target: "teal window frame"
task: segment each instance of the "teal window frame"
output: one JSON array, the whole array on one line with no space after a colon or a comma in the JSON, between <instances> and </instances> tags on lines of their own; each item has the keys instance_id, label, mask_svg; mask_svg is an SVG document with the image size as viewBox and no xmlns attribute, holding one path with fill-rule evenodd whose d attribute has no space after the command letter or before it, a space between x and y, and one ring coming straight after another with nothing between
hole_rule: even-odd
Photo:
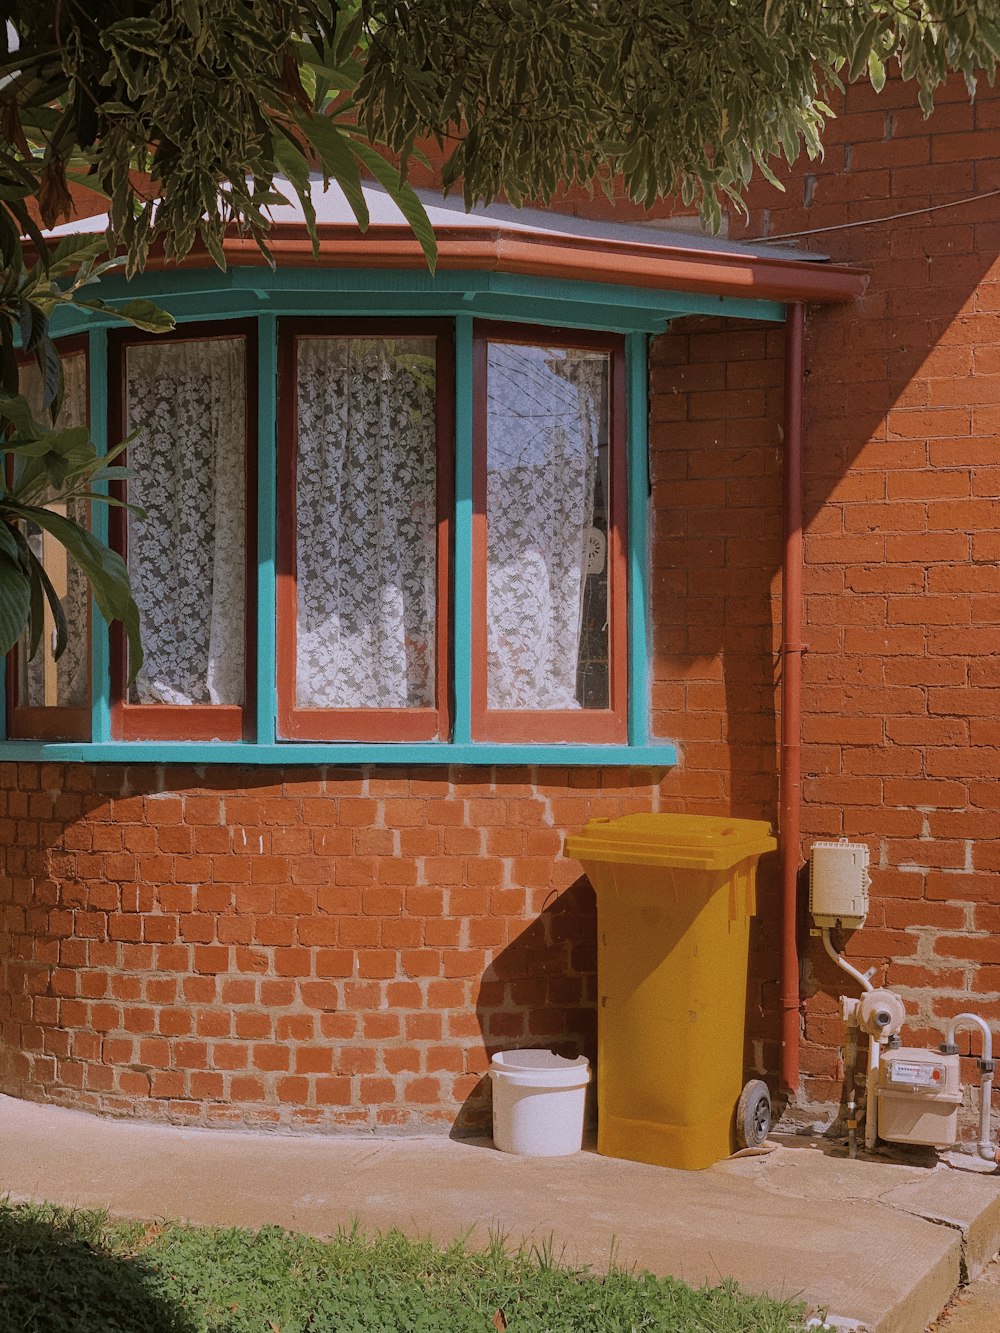
<instances>
[{"instance_id":1,"label":"teal window frame","mask_svg":"<svg viewBox=\"0 0 1000 1333\"><path fill-rule=\"evenodd\" d=\"M782 303L494 273L235 267L225 272L203 269L148 274L131 284L118 277L102 281L102 296L110 303L140 294L170 310L178 323L256 319L258 334L256 735L241 741L125 741L112 738L109 638L106 624L94 607L92 637L92 739L88 742L13 740L6 738L6 710L0 710L0 760L173 764L305 765L346 764L670 767L678 761L676 743L650 736L648 449L647 357L649 337L663 331L674 317L702 314L776 322L785 319ZM452 739L430 742L289 742L277 740L275 621L278 319L306 315L327 317L448 318L455 323L455 449L453 675ZM626 357L628 512L628 744L577 743L511 744L474 741L471 736L473 327L474 318L625 334ZM121 327L106 317L72 309L59 312L52 325L55 337L84 332L89 338L91 433L99 449L108 448L108 328ZM95 534L107 540L107 510L95 505ZM5 698L4 663L0 660L0 688Z\"/></svg>"}]
</instances>

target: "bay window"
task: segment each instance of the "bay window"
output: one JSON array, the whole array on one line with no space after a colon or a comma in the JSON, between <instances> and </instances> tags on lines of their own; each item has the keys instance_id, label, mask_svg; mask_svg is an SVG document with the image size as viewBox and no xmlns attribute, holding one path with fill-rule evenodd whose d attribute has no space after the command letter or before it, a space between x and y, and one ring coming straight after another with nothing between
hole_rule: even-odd
<instances>
[{"instance_id":1,"label":"bay window","mask_svg":"<svg viewBox=\"0 0 1000 1333\"><path fill-rule=\"evenodd\" d=\"M91 376L91 395L107 405L107 439L127 439L125 480L113 482L108 541L126 559L140 615L144 660L133 678L120 626L94 648L96 703L90 709L86 590L72 565L61 574L71 645L58 665L15 652L8 667L9 736L90 741L139 755L183 757L191 741L205 760L280 750L282 758L391 758L394 747L406 761L526 761L546 748L548 762L600 761L602 748L627 763L629 746L645 746L645 704L629 697L630 659L643 645L629 616L629 576L641 591L642 564L626 543L629 502L627 407L643 392L644 360L633 355L627 369L625 335L471 319L283 316L180 323L165 337L121 329L99 334L107 358ZM86 413L87 359L80 348L66 356L66 420Z\"/></svg>"}]
</instances>

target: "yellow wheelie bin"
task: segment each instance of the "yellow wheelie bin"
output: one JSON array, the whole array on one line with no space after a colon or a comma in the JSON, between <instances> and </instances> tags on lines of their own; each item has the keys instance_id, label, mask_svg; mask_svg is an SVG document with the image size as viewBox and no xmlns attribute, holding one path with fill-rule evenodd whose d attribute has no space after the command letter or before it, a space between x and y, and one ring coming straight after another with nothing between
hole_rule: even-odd
<instances>
[{"instance_id":1,"label":"yellow wheelie bin","mask_svg":"<svg viewBox=\"0 0 1000 1333\"><path fill-rule=\"evenodd\" d=\"M737 1146L762 1142L771 1124L767 1085L757 1080L743 1086L743 1063L749 923L756 910L755 885L758 859L778 846L767 822L674 814L639 814L593 821L566 842L566 854L582 863L597 894L598 1034L597 1071L598 1151L606 1155L679 1168L702 1169L731 1154Z\"/></svg>"}]
</instances>

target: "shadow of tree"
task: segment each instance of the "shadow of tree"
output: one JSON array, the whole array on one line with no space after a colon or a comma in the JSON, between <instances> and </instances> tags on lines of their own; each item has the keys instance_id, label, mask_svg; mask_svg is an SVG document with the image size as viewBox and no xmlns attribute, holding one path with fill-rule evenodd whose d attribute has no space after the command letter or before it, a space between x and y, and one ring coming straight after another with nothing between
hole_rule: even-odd
<instances>
[{"instance_id":1,"label":"shadow of tree","mask_svg":"<svg viewBox=\"0 0 1000 1333\"><path fill-rule=\"evenodd\" d=\"M196 1333L195 1326L181 1309L156 1289L158 1278L140 1257L118 1257L107 1250L100 1221L95 1215L79 1215L58 1210L19 1207L0 1203L0 1333Z\"/></svg>"}]
</instances>

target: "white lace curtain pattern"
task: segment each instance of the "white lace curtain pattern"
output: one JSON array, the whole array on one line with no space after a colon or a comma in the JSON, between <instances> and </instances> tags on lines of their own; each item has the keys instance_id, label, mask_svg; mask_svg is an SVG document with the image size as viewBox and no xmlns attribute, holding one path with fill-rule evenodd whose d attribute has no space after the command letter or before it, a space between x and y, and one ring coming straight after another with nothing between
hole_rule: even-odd
<instances>
[{"instance_id":1,"label":"white lace curtain pattern","mask_svg":"<svg viewBox=\"0 0 1000 1333\"><path fill-rule=\"evenodd\" d=\"M32 707L51 705L78 708L85 707L88 699L89 660L88 613L89 585L76 562L66 558L62 547L39 530L28 537L60 596L69 638L59 661L52 662L52 644L45 634L35 655L29 661L25 644L21 644L18 677L20 704ZM63 358L64 398L56 426L60 430L87 424L87 357L77 351ZM40 424L50 421L43 408L41 376L33 363L21 371L21 388ZM66 516L85 527L89 525L88 504L82 500L72 500L65 507Z\"/></svg>"},{"instance_id":2,"label":"white lace curtain pattern","mask_svg":"<svg viewBox=\"0 0 1000 1333\"><path fill-rule=\"evenodd\" d=\"M436 556L436 491L435 345L433 339L340 338L301 338L297 345L298 452L296 481L297 641L296 702L306 708L432 707L435 700Z\"/></svg>"},{"instance_id":3,"label":"white lace curtain pattern","mask_svg":"<svg viewBox=\"0 0 1000 1333\"><path fill-rule=\"evenodd\" d=\"M126 355L126 431L138 433L127 448L129 500L146 511L146 518L128 515L128 565L141 619L144 662L129 698L139 703L240 705L243 701L245 638L245 421L245 341L241 338L156 342L128 347Z\"/></svg>"},{"instance_id":4,"label":"white lace curtain pattern","mask_svg":"<svg viewBox=\"0 0 1000 1333\"><path fill-rule=\"evenodd\" d=\"M599 457L601 405L605 402L609 359L605 353L496 343L490 345L488 360L487 467L487 698L490 709L550 710L579 708L577 681L586 572L586 538L594 519L594 493Z\"/></svg>"}]
</instances>

